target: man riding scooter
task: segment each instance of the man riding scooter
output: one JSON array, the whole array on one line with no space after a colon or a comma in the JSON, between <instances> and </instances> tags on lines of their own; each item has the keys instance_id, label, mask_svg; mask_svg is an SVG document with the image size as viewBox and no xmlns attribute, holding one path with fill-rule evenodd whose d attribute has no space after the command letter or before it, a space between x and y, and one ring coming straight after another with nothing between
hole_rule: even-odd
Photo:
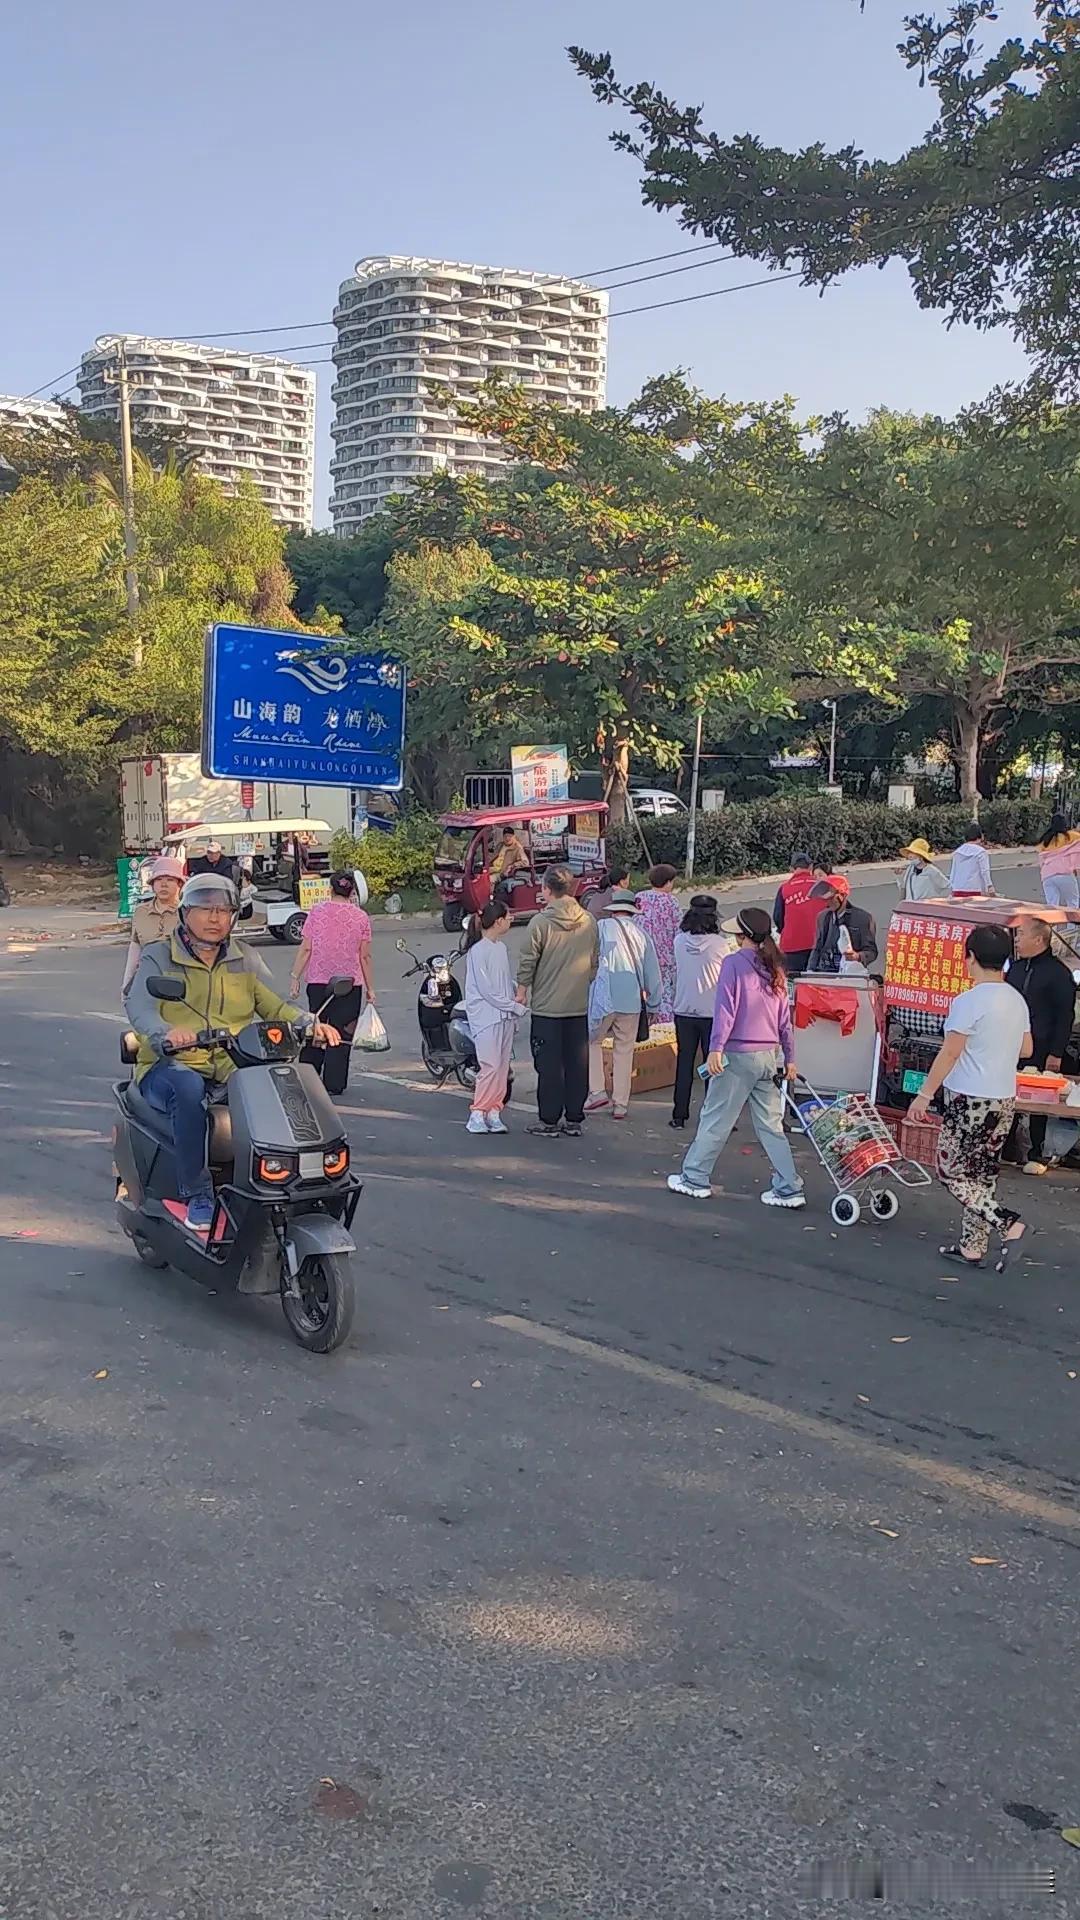
<instances>
[{"instance_id":1,"label":"man riding scooter","mask_svg":"<svg viewBox=\"0 0 1080 1920\"><path fill-rule=\"evenodd\" d=\"M196 1044L201 1029L223 1027L238 1035L253 1020L278 1020L310 1033L316 1043L339 1045L338 1031L287 1003L258 971L253 957L231 937L241 903L233 881L215 873L202 873L186 880L179 900L179 925L170 938L147 945L125 996L125 1011L140 1040L134 1076L147 1103L170 1119L175 1146L180 1199L187 1201L186 1225L196 1232L209 1232L215 1206L207 1156L206 1099L213 1086L223 1084L234 1068L223 1048L203 1049ZM184 1001L159 1002L149 993L148 982L159 974L183 980L186 990ZM161 1047L165 1040L184 1058L163 1057Z\"/></svg>"}]
</instances>

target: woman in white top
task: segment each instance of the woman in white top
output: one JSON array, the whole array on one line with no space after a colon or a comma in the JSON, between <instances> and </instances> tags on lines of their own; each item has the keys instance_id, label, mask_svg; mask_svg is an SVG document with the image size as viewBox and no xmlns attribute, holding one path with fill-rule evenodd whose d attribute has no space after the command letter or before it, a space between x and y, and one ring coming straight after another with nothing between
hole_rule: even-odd
<instances>
[{"instance_id":1,"label":"woman in white top","mask_svg":"<svg viewBox=\"0 0 1080 1920\"><path fill-rule=\"evenodd\" d=\"M938 1176L964 1208L960 1245L940 1247L941 1256L982 1267L992 1228L1000 1235L1000 1254L995 1270L1005 1271L1011 1247L1027 1231L1017 1212L999 1205L996 1190L1000 1154L1014 1117L1017 1064L1032 1052L1026 1000L1003 979L1003 969L1011 954L1011 937L1003 926L975 926L964 943L971 988L955 998L946 1017L944 1042L909 1113L913 1120L925 1119L933 1095L944 1085L947 1100L938 1146Z\"/></svg>"},{"instance_id":2,"label":"woman in white top","mask_svg":"<svg viewBox=\"0 0 1080 1920\"><path fill-rule=\"evenodd\" d=\"M515 999L515 988L504 940L512 925L510 909L503 899L493 899L472 922L467 950L464 1003L480 1066L466 1129L471 1133L507 1133L501 1114L507 1098L515 1022L528 1011Z\"/></svg>"},{"instance_id":3,"label":"woman in white top","mask_svg":"<svg viewBox=\"0 0 1080 1920\"><path fill-rule=\"evenodd\" d=\"M708 1058L717 984L722 960L735 949L735 942L719 930L717 903L711 895L694 895L674 941L675 967L674 1017L677 1051L676 1076L670 1126L678 1130L686 1126L690 1113L694 1071L699 1055L703 1063Z\"/></svg>"}]
</instances>

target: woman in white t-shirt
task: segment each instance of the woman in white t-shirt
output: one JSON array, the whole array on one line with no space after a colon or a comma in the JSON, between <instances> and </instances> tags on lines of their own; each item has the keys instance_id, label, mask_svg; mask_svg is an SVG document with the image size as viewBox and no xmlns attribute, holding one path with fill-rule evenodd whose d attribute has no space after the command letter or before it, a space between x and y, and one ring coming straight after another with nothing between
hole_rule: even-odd
<instances>
[{"instance_id":1,"label":"woman in white t-shirt","mask_svg":"<svg viewBox=\"0 0 1080 1920\"><path fill-rule=\"evenodd\" d=\"M1003 977L1003 968L1011 953L1011 937L1002 926L975 926L964 945L971 988L955 998L946 1017L944 1042L909 1113L913 1120L925 1119L933 1095L944 1085L946 1105L938 1146L938 1177L964 1208L960 1245L940 1247L941 1255L979 1268L984 1264L991 1228L1000 1235L1000 1254L995 1270L1004 1272L1011 1248L1027 1231L1017 1212L999 1205L996 1190L1000 1153L1014 1117L1017 1065L1032 1052L1027 1002Z\"/></svg>"}]
</instances>

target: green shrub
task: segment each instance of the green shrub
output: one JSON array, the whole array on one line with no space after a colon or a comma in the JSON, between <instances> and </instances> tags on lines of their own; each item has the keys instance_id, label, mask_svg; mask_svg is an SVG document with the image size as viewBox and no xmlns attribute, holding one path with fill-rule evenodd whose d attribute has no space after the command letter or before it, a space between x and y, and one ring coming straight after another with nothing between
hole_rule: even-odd
<instances>
[{"instance_id":1,"label":"green shrub","mask_svg":"<svg viewBox=\"0 0 1080 1920\"><path fill-rule=\"evenodd\" d=\"M971 808L955 804L903 810L868 801L836 801L824 795L789 795L728 806L718 811L698 814L695 859L697 871L723 877L786 870L795 851L804 849L816 863L835 867L897 858L901 847L917 837L925 837L937 854L950 853L964 838L971 819ZM1030 846L1044 829L1051 810L1046 802L1027 799L989 802L980 809L980 822L991 846ZM687 816L667 816L642 823L653 862L667 862L681 869L685 863ZM646 865L635 830L622 825L608 835L609 853L625 858L635 869Z\"/></svg>"},{"instance_id":2,"label":"green shrub","mask_svg":"<svg viewBox=\"0 0 1080 1920\"><path fill-rule=\"evenodd\" d=\"M331 845L331 859L334 867L357 868L364 873L371 898L379 900L407 888L430 888L434 854L440 835L440 828L435 817L420 810L412 810L389 835L370 828L362 838L356 839L344 832L335 833Z\"/></svg>"}]
</instances>

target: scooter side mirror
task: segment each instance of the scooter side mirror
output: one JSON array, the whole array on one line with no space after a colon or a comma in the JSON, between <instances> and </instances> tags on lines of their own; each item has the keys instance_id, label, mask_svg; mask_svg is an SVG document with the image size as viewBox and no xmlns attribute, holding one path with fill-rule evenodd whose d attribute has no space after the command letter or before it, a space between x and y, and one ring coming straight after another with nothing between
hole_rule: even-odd
<instances>
[{"instance_id":1,"label":"scooter side mirror","mask_svg":"<svg viewBox=\"0 0 1080 1920\"><path fill-rule=\"evenodd\" d=\"M354 983L350 976L334 976L329 983L331 995L336 998L345 996L353 991Z\"/></svg>"},{"instance_id":2,"label":"scooter side mirror","mask_svg":"<svg viewBox=\"0 0 1080 1920\"><path fill-rule=\"evenodd\" d=\"M398 952L406 952L407 948L405 940L399 936L395 941L395 947Z\"/></svg>"},{"instance_id":3,"label":"scooter side mirror","mask_svg":"<svg viewBox=\"0 0 1080 1920\"><path fill-rule=\"evenodd\" d=\"M185 983L174 978L159 975L150 977L147 983L147 989L152 998L163 1001L182 1003L186 998L186 988Z\"/></svg>"}]
</instances>

